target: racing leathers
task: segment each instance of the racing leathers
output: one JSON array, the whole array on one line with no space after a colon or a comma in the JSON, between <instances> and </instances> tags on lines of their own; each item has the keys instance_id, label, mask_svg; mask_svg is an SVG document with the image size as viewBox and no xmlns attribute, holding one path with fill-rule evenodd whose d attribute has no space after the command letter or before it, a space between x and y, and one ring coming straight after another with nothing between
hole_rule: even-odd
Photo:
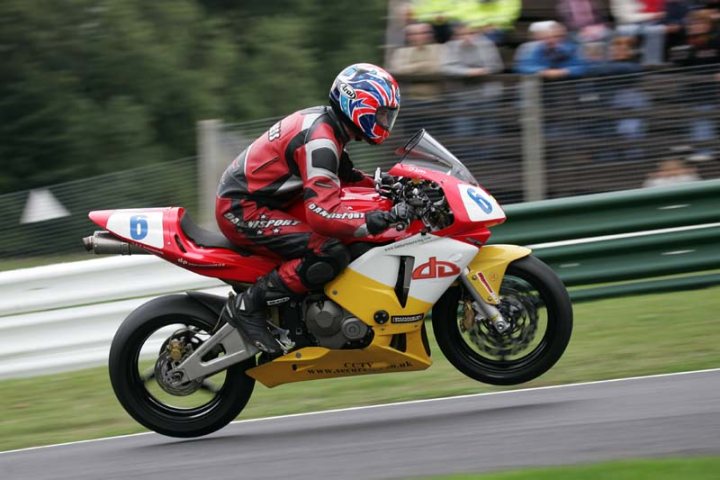
<instances>
[{"instance_id":1,"label":"racing leathers","mask_svg":"<svg viewBox=\"0 0 720 480\"><path fill-rule=\"evenodd\" d=\"M224 313L226 320L246 334L261 350L276 354L279 346L267 329L266 307L288 301L310 290L320 288L341 272L351 260L348 251L337 237L362 237L382 231L390 225L388 213L379 211L366 213L352 211L343 205L340 199L340 185L374 186L373 180L354 169L344 149L351 137L331 107L314 107L294 113L278 122L241 153L224 172L218 189L216 216L220 229L231 241L254 252L277 260L280 264L276 270L258 280L255 285L228 302ZM286 209L301 197L305 200L306 222L287 213Z\"/></svg>"}]
</instances>

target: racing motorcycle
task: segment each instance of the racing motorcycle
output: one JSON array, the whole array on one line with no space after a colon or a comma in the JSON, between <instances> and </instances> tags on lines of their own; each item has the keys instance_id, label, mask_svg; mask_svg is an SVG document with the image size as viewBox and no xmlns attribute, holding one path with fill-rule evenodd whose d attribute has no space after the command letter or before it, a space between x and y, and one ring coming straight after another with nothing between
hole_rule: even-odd
<instances>
[{"instance_id":1,"label":"racing motorcycle","mask_svg":"<svg viewBox=\"0 0 720 480\"><path fill-rule=\"evenodd\" d=\"M431 322L437 346L453 366L472 379L495 385L512 385L532 380L550 369L565 351L572 332L572 307L566 288L552 270L522 246L487 245L491 227L507 219L498 202L481 187L466 167L427 132L421 130L398 152L403 158L386 173L375 172L376 188L347 187L342 192L343 202L357 212L391 208L401 201L412 207L413 217L380 234L347 242L353 259L348 268L321 290L308 293L305 298L270 307L272 328L284 350L274 357L260 352L234 328L219 319L226 297L193 291L156 298L140 306L123 321L112 342L109 358L110 380L119 402L138 423L164 435L192 438L214 432L232 421L245 408L257 380L267 387L310 380L359 375L424 370L431 366L431 354L426 327ZM103 229L82 240L88 250L100 254L152 254L199 274L220 279L238 292L277 266L273 261L238 248L222 235L199 228L182 207L93 211L88 217ZM298 218L305 218L302 199L291 211Z\"/></svg>"}]
</instances>

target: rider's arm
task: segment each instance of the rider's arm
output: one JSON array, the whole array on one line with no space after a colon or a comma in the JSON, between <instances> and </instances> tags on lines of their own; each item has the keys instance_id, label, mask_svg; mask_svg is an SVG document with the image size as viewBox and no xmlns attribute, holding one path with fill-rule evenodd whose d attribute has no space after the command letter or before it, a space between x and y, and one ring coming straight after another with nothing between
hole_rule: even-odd
<instances>
[{"instance_id":1,"label":"rider's arm","mask_svg":"<svg viewBox=\"0 0 720 480\"><path fill-rule=\"evenodd\" d=\"M337 142L327 138L316 138L297 149L295 153L297 163L299 167L304 186L304 201L306 209L307 222L318 234L334 237L361 237L380 232L389 225L384 212L356 212L343 205L340 198L341 188L341 182L339 178L340 157L341 147Z\"/></svg>"},{"instance_id":2,"label":"rider's arm","mask_svg":"<svg viewBox=\"0 0 720 480\"><path fill-rule=\"evenodd\" d=\"M341 186L349 185L356 187L365 187L374 188L375 184L374 179L355 167L346 150L342 150L340 157L338 176L341 182Z\"/></svg>"}]
</instances>

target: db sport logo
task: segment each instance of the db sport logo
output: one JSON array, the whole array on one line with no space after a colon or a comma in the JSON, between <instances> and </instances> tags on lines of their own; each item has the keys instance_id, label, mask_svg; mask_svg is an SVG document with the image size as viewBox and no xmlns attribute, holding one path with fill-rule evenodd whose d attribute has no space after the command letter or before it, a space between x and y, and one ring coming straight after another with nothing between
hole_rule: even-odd
<instances>
[{"instance_id":1,"label":"db sport logo","mask_svg":"<svg viewBox=\"0 0 720 480\"><path fill-rule=\"evenodd\" d=\"M412 276L413 279L429 279L456 276L460 274L460 270L458 266L450 262L442 261L438 261L436 257L431 257L428 262L420 265L413 271Z\"/></svg>"}]
</instances>

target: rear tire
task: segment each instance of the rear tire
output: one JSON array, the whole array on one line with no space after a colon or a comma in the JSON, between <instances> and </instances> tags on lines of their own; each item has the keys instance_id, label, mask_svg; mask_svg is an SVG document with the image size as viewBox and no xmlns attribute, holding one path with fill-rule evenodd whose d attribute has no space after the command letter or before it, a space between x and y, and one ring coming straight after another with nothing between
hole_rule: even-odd
<instances>
[{"instance_id":1,"label":"rear tire","mask_svg":"<svg viewBox=\"0 0 720 480\"><path fill-rule=\"evenodd\" d=\"M130 314L121 325L112 342L109 359L109 370L112 386L116 396L123 407L134 419L144 426L161 434L176 437L196 437L211 433L230 423L245 407L253 391L255 380L246 375L246 370L256 365L255 356L226 369L223 384L207 403L189 408L169 405L148 389L153 380L143 377L139 369L140 351L152 333L166 326L182 324L210 333L217 323L217 314L185 295L172 295L156 299L143 305Z\"/></svg>"},{"instance_id":2,"label":"rear tire","mask_svg":"<svg viewBox=\"0 0 720 480\"><path fill-rule=\"evenodd\" d=\"M573 319L572 306L566 289L562 282L548 266L532 255L512 262L508 267L500 291L501 303L498 307L502 311L519 310L528 305L545 309L545 314L542 321L545 325L545 333L538 337L534 329L527 337L533 337L533 345L530 352L518 358L494 358L481 348L487 345L472 345L462 330L463 321L458 319L458 307L463 304L462 300L468 296L462 286L450 289L435 305L432 318L433 328L439 348L452 365L469 377L482 382L495 385L514 385L532 380L546 372L560 359L568 344L571 336ZM515 284L532 287L538 295L517 301L512 297L518 295ZM504 338L493 331L491 327L482 332L489 343L498 338L510 346L514 340L511 335ZM536 329L539 322L536 315L534 320Z\"/></svg>"}]
</instances>

